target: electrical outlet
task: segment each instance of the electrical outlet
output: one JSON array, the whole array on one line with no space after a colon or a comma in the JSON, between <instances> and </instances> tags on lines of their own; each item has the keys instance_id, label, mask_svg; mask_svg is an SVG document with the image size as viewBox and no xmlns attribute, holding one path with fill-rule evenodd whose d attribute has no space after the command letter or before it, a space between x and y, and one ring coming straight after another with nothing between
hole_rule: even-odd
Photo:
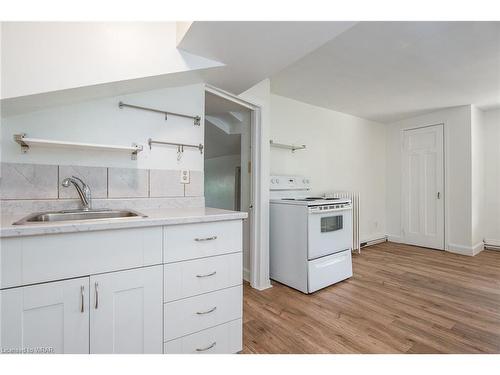
<instances>
[{"instance_id":1,"label":"electrical outlet","mask_svg":"<svg viewBox=\"0 0 500 375\"><path fill-rule=\"evenodd\" d=\"M180 182L183 184L189 184L190 182L190 171L188 170L181 170L181 177Z\"/></svg>"}]
</instances>

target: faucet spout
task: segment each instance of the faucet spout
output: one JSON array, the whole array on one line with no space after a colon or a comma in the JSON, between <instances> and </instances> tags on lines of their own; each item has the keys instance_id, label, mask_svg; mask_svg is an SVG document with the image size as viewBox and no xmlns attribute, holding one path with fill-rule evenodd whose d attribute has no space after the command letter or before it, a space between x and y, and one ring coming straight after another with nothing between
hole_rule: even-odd
<instances>
[{"instance_id":1,"label":"faucet spout","mask_svg":"<svg viewBox=\"0 0 500 375\"><path fill-rule=\"evenodd\" d=\"M78 194L81 201L83 210L88 212L91 208L91 191L88 185L84 183L84 181L79 178L75 176L70 177L66 178L62 181L62 187L69 187L71 183L75 188Z\"/></svg>"}]
</instances>

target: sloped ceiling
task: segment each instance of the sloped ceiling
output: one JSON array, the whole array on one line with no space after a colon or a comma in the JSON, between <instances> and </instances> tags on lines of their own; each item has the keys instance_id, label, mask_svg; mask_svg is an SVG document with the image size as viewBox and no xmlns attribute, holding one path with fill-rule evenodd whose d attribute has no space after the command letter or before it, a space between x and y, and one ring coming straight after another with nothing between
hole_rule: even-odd
<instances>
[{"instance_id":1,"label":"sloped ceiling","mask_svg":"<svg viewBox=\"0 0 500 375\"><path fill-rule=\"evenodd\" d=\"M237 94L241 93L260 81L273 75L290 64L316 49L341 33L353 26L356 22L193 22L178 44L179 49L220 62L226 65L201 72L205 82Z\"/></svg>"},{"instance_id":2,"label":"sloped ceiling","mask_svg":"<svg viewBox=\"0 0 500 375\"><path fill-rule=\"evenodd\" d=\"M474 104L484 109L500 107L500 22L361 22L271 77L271 88L273 93L308 103L380 122L389 122L442 108L468 104Z\"/></svg>"},{"instance_id":3,"label":"sloped ceiling","mask_svg":"<svg viewBox=\"0 0 500 375\"><path fill-rule=\"evenodd\" d=\"M207 93L205 97L205 159L212 158L225 155L240 154L241 150L241 138L242 126L248 126L250 113L249 109L215 95Z\"/></svg>"}]
</instances>

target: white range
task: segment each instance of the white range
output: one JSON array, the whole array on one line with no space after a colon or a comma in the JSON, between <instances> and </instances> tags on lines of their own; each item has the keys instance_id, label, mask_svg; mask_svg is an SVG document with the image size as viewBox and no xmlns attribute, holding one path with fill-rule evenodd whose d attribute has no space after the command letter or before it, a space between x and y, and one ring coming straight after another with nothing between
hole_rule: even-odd
<instances>
[{"instance_id":1,"label":"white range","mask_svg":"<svg viewBox=\"0 0 500 375\"><path fill-rule=\"evenodd\" d=\"M311 293L348 278L352 276L352 262L351 258L352 244L352 205L350 199L315 197L310 196L310 179L298 176L270 176L270 275L271 279L306 293Z\"/></svg>"}]
</instances>

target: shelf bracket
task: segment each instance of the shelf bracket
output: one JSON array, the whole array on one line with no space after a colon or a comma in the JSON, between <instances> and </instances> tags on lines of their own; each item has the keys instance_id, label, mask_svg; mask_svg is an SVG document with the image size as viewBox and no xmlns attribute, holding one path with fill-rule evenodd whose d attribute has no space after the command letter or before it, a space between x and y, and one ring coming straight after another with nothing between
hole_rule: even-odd
<instances>
[{"instance_id":1,"label":"shelf bracket","mask_svg":"<svg viewBox=\"0 0 500 375\"><path fill-rule=\"evenodd\" d=\"M137 154L142 151L143 151L143 147L141 144L140 146L133 142L132 147L135 147L135 149L131 154L131 160L137 160Z\"/></svg>"},{"instance_id":2,"label":"shelf bracket","mask_svg":"<svg viewBox=\"0 0 500 375\"><path fill-rule=\"evenodd\" d=\"M287 144L277 143L272 140L270 140L270 145L273 147L291 150L292 154L293 153L297 150L302 150L306 149L306 145L291 145Z\"/></svg>"},{"instance_id":3,"label":"shelf bracket","mask_svg":"<svg viewBox=\"0 0 500 375\"><path fill-rule=\"evenodd\" d=\"M22 134L15 134L14 137L15 142L16 142L21 146L21 150L23 153L27 153L29 149L29 145L28 144L24 142L24 137L27 135L24 133L20 133Z\"/></svg>"}]
</instances>

